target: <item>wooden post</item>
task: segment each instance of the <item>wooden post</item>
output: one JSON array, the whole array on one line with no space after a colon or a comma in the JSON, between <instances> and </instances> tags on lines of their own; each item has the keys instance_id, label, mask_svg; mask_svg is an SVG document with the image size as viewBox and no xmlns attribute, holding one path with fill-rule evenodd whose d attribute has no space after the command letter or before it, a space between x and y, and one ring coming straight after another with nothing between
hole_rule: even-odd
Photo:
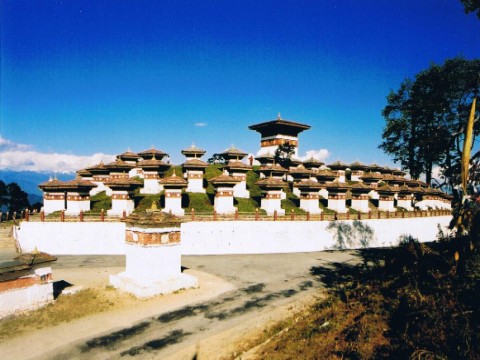
<instances>
[{"instance_id":1,"label":"wooden post","mask_svg":"<svg viewBox=\"0 0 480 360\"><path fill-rule=\"evenodd\" d=\"M274 210L274 221L277 221L278 216L277 211L278 210Z\"/></svg>"},{"instance_id":2,"label":"wooden post","mask_svg":"<svg viewBox=\"0 0 480 360\"><path fill-rule=\"evenodd\" d=\"M295 213L293 207L291 210L291 221L294 221L295 219Z\"/></svg>"},{"instance_id":3,"label":"wooden post","mask_svg":"<svg viewBox=\"0 0 480 360\"><path fill-rule=\"evenodd\" d=\"M237 221L239 217L239 215L238 208L235 208L235 220Z\"/></svg>"},{"instance_id":4,"label":"wooden post","mask_svg":"<svg viewBox=\"0 0 480 360\"><path fill-rule=\"evenodd\" d=\"M255 210L255 221L258 221L259 219L259 210L257 207Z\"/></svg>"},{"instance_id":5,"label":"wooden post","mask_svg":"<svg viewBox=\"0 0 480 360\"><path fill-rule=\"evenodd\" d=\"M360 220L361 220L361 212L358 212L358 214L357 219Z\"/></svg>"},{"instance_id":6,"label":"wooden post","mask_svg":"<svg viewBox=\"0 0 480 360\"><path fill-rule=\"evenodd\" d=\"M126 218L126 210L124 209L122 213L122 219L125 220Z\"/></svg>"},{"instance_id":7,"label":"wooden post","mask_svg":"<svg viewBox=\"0 0 480 360\"><path fill-rule=\"evenodd\" d=\"M213 220L216 221L217 221L217 212L215 209L213 212Z\"/></svg>"},{"instance_id":8,"label":"wooden post","mask_svg":"<svg viewBox=\"0 0 480 360\"><path fill-rule=\"evenodd\" d=\"M334 213L334 220L338 220L338 215L336 211Z\"/></svg>"},{"instance_id":9,"label":"wooden post","mask_svg":"<svg viewBox=\"0 0 480 360\"><path fill-rule=\"evenodd\" d=\"M65 214L64 210L62 210L60 216L61 222L64 222L65 220Z\"/></svg>"},{"instance_id":10,"label":"wooden post","mask_svg":"<svg viewBox=\"0 0 480 360\"><path fill-rule=\"evenodd\" d=\"M25 221L28 222L29 220L29 211L28 210L29 209L25 210Z\"/></svg>"},{"instance_id":11,"label":"wooden post","mask_svg":"<svg viewBox=\"0 0 480 360\"><path fill-rule=\"evenodd\" d=\"M390 217L390 213L388 210L386 213L386 218L389 219Z\"/></svg>"},{"instance_id":12,"label":"wooden post","mask_svg":"<svg viewBox=\"0 0 480 360\"><path fill-rule=\"evenodd\" d=\"M347 215L347 220L350 220L350 212L348 209L347 213L346 217Z\"/></svg>"},{"instance_id":13,"label":"wooden post","mask_svg":"<svg viewBox=\"0 0 480 360\"><path fill-rule=\"evenodd\" d=\"M372 216L371 211L368 213L368 219L371 219Z\"/></svg>"},{"instance_id":14,"label":"wooden post","mask_svg":"<svg viewBox=\"0 0 480 360\"><path fill-rule=\"evenodd\" d=\"M306 221L310 221L310 212L307 212L306 215Z\"/></svg>"},{"instance_id":15,"label":"wooden post","mask_svg":"<svg viewBox=\"0 0 480 360\"><path fill-rule=\"evenodd\" d=\"M402 211L402 218L405 218L405 211Z\"/></svg>"},{"instance_id":16,"label":"wooden post","mask_svg":"<svg viewBox=\"0 0 480 360\"><path fill-rule=\"evenodd\" d=\"M43 211L41 211L40 216L41 222L44 222L45 220L45 212Z\"/></svg>"},{"instance_id":17,"label":"wooden post","mask_svg":"<svg viewBox=\"0 0 480 360\"><path fill-rule=\"evenodd\" d=\"M325 213L321 212L321 221L324 221L324 214Z\"/></svg>"},{"instance_id":18,"label":"wooden post","mask_svg":"<svg viewBox=\"0 0 480 360\"><path fill-rule=\"evenodd\" d=\"M101 221L103 222L105 219L104 209L101 209L100 218Z\"/></svg>"},{"instance_id":19,"label":"wooden post","mask_svg":"<svg viewBox=\"0 0 480 360\"><path fill-rule=\"evenodd\" d=\"M195 221L195 210L193 207L191 210L191 220L194 221Z\"/></svg>"},{"instance_id":20,"label":"wooden post","mask_svg":"<svg viewBox=\"0 0 480 360\"><path fill-rule=\"evenodd\" d=\"M80 210L79 217L80 222L83 222L84 221L84 217L83 210Z\"/></svg>"},{"instance_id":21,"label":"wooden post","mask_svg":"<svg viewBox=\"0 0 480 360\"><path fill-rule=\"evenodd\" d=\"M0 211L0 223L1 223L3 218L1 217L3 217L3 213L4 212Z\"/></svg>"}]
</instances>

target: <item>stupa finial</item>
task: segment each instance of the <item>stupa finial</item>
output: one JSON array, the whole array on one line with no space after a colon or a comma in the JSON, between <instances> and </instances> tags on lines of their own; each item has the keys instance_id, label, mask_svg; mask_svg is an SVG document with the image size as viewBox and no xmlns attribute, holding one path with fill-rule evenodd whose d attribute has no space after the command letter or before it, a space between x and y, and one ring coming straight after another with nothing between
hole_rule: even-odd
<instances>
[{"instance_id":1,"label":"stupa finial","mask_svg":"<svg viewBox=\"0 0 480 360\"><path fill-rule=\"evenodd\" d=\"M277 119L280 120L281 120L281 116L280 112L278 112L278 115Z\"/></svg>"},{"instance_id":2,"label":"stupa finial","mask_svg":"<svg viewBox=\"0 0 480 360\"><path fill-rule=\"evenodd\" d=\"M151 208L149 209L154 211L159 209L158 208L156 202L157 201L152 201Z\"/></svg>"}]
</instances>

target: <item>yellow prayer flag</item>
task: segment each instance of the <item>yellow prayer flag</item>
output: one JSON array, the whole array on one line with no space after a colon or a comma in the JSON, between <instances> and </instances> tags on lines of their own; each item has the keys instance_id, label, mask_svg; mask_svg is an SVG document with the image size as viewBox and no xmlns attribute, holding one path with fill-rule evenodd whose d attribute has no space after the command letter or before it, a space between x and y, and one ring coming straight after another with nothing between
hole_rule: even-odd
<instances>
[{"instance_id":1,"label":"yellow prayer flag","mask_svg":"<svg viewBox=\"0 0 480 360\"><path fill-rule=\"evenodd\" d=\"M469 171L470 155L472 143L473 135L474 116L475 112L476 104L476 98L474 98L472 104L471 110L466 129L465 130L465 136L463 150L462 154L461 171L462 186L464 197L466 194L467 186Z\"/></svg>"}]
</instances>

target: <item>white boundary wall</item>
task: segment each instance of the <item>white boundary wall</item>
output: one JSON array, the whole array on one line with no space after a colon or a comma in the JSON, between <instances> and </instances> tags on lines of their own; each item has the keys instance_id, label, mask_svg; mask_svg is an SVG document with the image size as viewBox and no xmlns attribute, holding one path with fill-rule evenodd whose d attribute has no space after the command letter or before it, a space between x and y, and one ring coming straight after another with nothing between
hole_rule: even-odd
<instances>
[{"instance_id":1,"label":"white boundary wall","mask_svg":"<svg viewBox=\"0 0 480 360\"><path fill-rule=\"evenodd\" d=\"M307 252L329 250L335 248L339 234L338 224L351 229L350 237L353 242L350 248L360 247L358 239L361 237L355 224L361 223L371 230L369 247L398 245L401 235L410 235L422 242L435 241L439 224L444 230L451 220L451 216L417 218L369 220L350 220L333 222L337 229L326 229L332 223L325 221L230 221L206 222L190 222L181 224L181 255L234 254ZM122 255L126 254L125 235L125 222L22 222L16 234L23 251L32 251L36 248L41 251L57 255Z\"/></svg>"},{"instance_id":2,"label":"white boundary wall","mask_svg":"<svg viewBox=\"0 0 480 360\"><path fill-rule=\"evenodd\" d=\"M57 255L124 255L126 251L125 248L125 223L121 222L25 222L24 220L16 231L17 237L23 252L33 251L36 247L39 251Z\"/></svg>"},{"instance_id":3,"label":"white boundary wall","mask_svg":"<svg viewBox=\"0 0 480 360\"><path fill-rule=\"evenodd\" d=\"M326 228L332 223L325 221L280 221L276 222L268 221L225 221L223 222L191 222L182 224L181 230L182 250L182 255L234 254L310 252L334 249L337 244L338 230ZM350 237L354 244L348 248L357 248L361 247L358 239L360 235L354 225L360 223L369 227L372 231L369 247L377 247L398 245L401 235L410 235L422 242L435 241L439 224L444 230L451 220L450 216L432 217L400 219L362 220L358 222L354 220L342 221L337 221L336 224L346 225L353 230Z\"/></svg>"}]
</instances>

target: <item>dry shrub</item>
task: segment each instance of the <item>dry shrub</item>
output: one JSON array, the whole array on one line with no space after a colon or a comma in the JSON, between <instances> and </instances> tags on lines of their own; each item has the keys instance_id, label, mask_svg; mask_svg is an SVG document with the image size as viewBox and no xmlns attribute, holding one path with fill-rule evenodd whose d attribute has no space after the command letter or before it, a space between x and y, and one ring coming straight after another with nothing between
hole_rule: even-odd
<instances>
[{"instance_id":1,"label":"dry shrub","mask_svg":"<svg viewBox=\"0 0 480 360\"><path fill-rule=\"evenodd\" d=\"M331 290L329 300L318 304L299 321L270 342L260 354L260 358L285 359L301 358L306 359L446 359L480 359L480 312L478 308L480 289L480 255L477 249L461 264L455 262L453 255L455 248L448 242L426 245L410 239L396 249L384 251L384 262L376 261L373 266L366 266L369 261L355 267L338 263L335 269L314 270ZM363 252L366 257L370 249Z\"/></svg>"}]
</instances>

